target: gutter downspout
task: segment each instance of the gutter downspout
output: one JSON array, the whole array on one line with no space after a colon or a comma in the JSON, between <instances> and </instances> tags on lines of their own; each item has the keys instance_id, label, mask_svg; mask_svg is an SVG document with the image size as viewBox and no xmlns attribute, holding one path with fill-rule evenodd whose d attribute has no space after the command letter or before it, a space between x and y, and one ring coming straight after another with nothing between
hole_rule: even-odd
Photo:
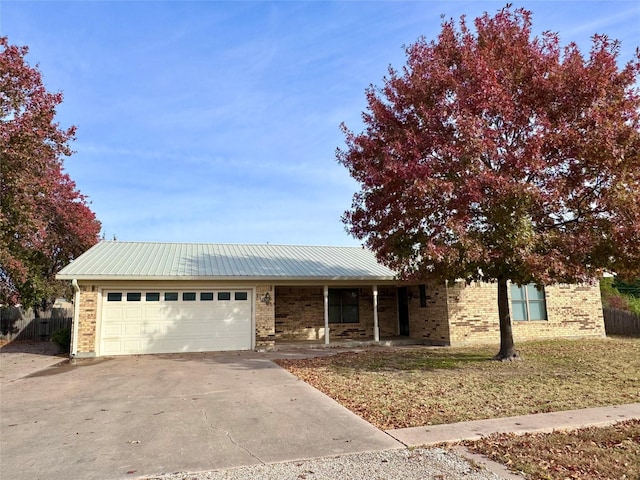
<instances>
[{"instance_id":1,"label":"gutter downspout","mask_svg":"<svg viewBox=\"0 0 640 480\"><path fill-rule=\"evenodd\" d=\"M80 296L80 289L78 284L77 279L73 279L71 283L74 290L74 312L73 321L72 346L70 356L72 358L76 357L77 351L77 347L79 327L79 318Z\"/></svg>"}]
</instances>

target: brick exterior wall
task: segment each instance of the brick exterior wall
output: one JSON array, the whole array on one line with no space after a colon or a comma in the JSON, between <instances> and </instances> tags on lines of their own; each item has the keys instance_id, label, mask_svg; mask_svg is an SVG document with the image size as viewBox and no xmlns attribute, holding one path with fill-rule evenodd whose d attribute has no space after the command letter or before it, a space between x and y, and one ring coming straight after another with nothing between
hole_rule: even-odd
<instances>
[{"instance_id":1,"label":"brick exterior wall","mask_svg":"<svg viewBox=\"0 0 640 480\"><path fill-rule=\"evenodd\" d=\"M255 312L255 339L256 349L260 349L272 347L275 342L275 291L272 285L261 285L256 287ZM268 303L264 301L267 293L271 299Z\"/></svg>"},{"instance_id":2,"label":"brick exterior wall","mask_svg":"<svg viewBox=\"0 0 640 480\"><path fill-rule=\"evenodd\" d=\"M497 301L497 285L490 283L473 283L468 286L463 282L448 285L426 285L426 306L421 306L419 285L408 286L409 335L431 345L461 345L475 343L500 343ZM324 308L322 287L275 287L271 285L256 286L255 312L255 348L269 348L280 340L324 342ZM543 338L605 336L605 330L598 283L594 285L554 285L545 288L547 321L512 321L515 341ZM79 357L91 357L96 355L96 341L98 290L96 285L80 285L78 338L77 353ZM359 322L351 324L330 324L330 339L373 339L373 297L372 286L359 287ZM378 317L381 338L398 336L398 307L397 290L395 286L378 287ZM268 292L270 297L269 304L262 301Z\"/></svg>"},{"instance_id":3,"label":"brick exterior wall","mask_svg":"<svg viewBox=\"0 0 640 480\"><path fill-rule=\"evenodd\" d=\"M548 318L548 322L514 322L514 338L518 340L531 339L535 338L605 336L605 330L599 283L593 285L586 284L556 285L545 287L545 293Z\"/></svg>"},{"instance_id":4,"label":"brick exterior wall","mask_svg":"<svg viewBox=\"0 0 640 480\"><path fill-rule=\"evenodd\" d=\"M437 345L448 345L450 341L450 337L448 315L447 290L445 285L439 285L431 284L425 285L426 299L426 306L421 306L420 291L418 285L408 286L409 334L410 337L423 340L426 344Z\"/></svg>"},{"instance_id":5,"label":"brick exterior wall","mask_svg":"<svg viewBox=\"0 0 640 480\"><path fill-rule=\"evenodd\" d=\"M324 338L323 295L323 287L276 287L275 324L275 335L277 340L319 340Z\"/></svg>"},{"instance_id":6,"label":"brick exterior wall","mask_svg":"<svg viewBox=\"0 0 640 480\"><path fill-rule=\"evenodd\" d=\"M497 295L497 284L474 282L468 285L463 281L447 285L446 296L449 310L450 332L450 345L456 345L474 343L492 343L499 342L500 337Z\"/></svg>"},{"instance_id":7,"label":"brick exterior wall","mask_svg":"<svg viewBox=\"0 0 640 480\"><path fill-rule=\"evenodd\" d=\"M92 285L80 285L80 292L78 334L77 357L83 357L95 356L96 352L97 307L98 295L97 288Z\"/></svg>"},{"instance_id":8,"label":"brick exterior wall","mask_svg":"<svg viewBox=\"0 0 640 480\"><path fill-rule=\"evenodd\" d=\"M512 321L514 341L549 338L600 336L605 335L603 314L599 288L597 284L554 285L545 287L545 295L547 311L547 321ZM468 286L462 281L448 287L447 292L450 326L450 345L460 345L474 343L499 343L500 337L497 298L497 284L475 282Z\"/></svg>"},{"instance_id":9,"label":"brick exterior wall","mask_svg":"<svg viewBox=\"0 0 640 480\"><path fill-rule=\"evenodd\" d=\"M323 287L276 287L275 318L275 334L276 340L313 341L324 341L324 306ZM330 338L353 339L373 339L373 294L372 287L363 287L359 289L359 297L358 303L359 313L359 322L347 324L330 324ZM381 337L397 335L397 300L395 287L378 287L378 322Z\"/></svg>"}]
</instances>

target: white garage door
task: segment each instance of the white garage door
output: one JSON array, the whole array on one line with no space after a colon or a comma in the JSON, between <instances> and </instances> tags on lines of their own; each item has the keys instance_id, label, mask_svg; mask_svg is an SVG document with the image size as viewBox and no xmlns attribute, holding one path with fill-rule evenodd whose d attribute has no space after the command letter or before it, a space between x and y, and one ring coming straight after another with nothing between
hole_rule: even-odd
<instances>
[{"instance_id":1,"label":"white garage door","mask_svg":"<svg viewBox=\"0 0 640 480\"><path fill-rule=\"evenodd\" d=\"M247 350L252 348L252 296L250 290L228 290L112 290L103 292L101 338L101 355L120 355L150 353L167 353L236 350Z\"/></svg>"}]
</instances>

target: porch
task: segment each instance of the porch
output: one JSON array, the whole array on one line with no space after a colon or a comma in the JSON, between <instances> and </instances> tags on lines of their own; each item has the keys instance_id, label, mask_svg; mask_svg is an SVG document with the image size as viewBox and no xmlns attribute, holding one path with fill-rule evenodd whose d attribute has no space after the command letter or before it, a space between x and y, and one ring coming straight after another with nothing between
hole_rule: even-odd
<instances>
[{"instance_id":1,"label":"porch","mask_svg":"<svg viewBox=\"0 0 640 480\"><path fill-rule=\"evenodd\" d=\"M396 285L354 285L345 284L337 286L276 286L274 290L274 344L301 345L321 345L331 346L337 342L341 344L372 343L383 341L403 340L410 341L407 335L402 335L407 329L401 328L403 320L408 321L407 317L399 316L398 297Z\"/></svg>"}]
</instances>

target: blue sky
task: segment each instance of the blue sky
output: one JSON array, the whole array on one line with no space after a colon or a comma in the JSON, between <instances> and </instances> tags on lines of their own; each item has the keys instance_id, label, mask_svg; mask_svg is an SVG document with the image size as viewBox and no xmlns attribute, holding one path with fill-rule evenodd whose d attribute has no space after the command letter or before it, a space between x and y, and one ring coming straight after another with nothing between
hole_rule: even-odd
<instances>
[{"instance_id":1,"label":"blue sky","mask_svg":"<svg viewBox=\"0 0 640 480\"><path fill-rule=\"evenodd\" d=\"M352 130L361 131L360 114L366 107L364 91L369 84L381 85L389 64L400 69L405 60L403 48L422 35L431 40L440 31L441 15L458 18L465 13L470 20L486 11L494 14L505 2L482 1L344 2L106 2L0 1L0 31L11 43L30 46L29 63L39 64L48 90L64 92L64 101L57 111L61 126L78 125L75 154L64 162L66 169L90 201L107 237L133 241L158 241L332 245L360 245L345 230L340 218L358 187L335 159L335 149L345 144L339 125L344 121ZM593 33L604 33L622 41L621 62L628 60L640 43L640 0L618 1L529 1L512 3L532 10L535 32L558 31L564 44L575 40L587 53Z\"/></svg>"}]
</instances>

